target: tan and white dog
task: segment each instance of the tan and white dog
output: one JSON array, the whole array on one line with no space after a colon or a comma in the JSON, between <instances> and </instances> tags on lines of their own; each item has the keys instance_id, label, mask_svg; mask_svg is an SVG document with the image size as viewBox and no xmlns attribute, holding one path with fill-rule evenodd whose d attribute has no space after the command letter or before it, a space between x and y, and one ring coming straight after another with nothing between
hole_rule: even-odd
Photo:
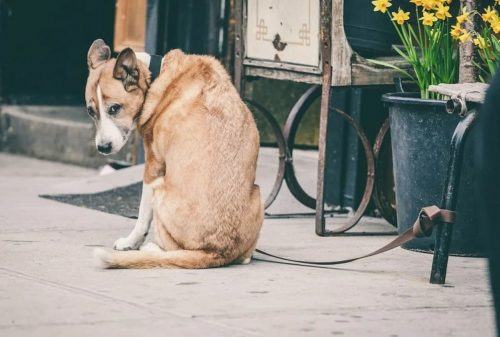
<instances>
[{"instance_id":1,"label":"tan and white dog","mask_svg":"<svg viewBox=\"0 0 500 337\"><path fill-rule=\"evenodd\" d=\"M152 82L148 65L150 58L145 54L136 54L128 48L119 53L116 59L111 58L110 48L101 40L96 40L89 49L88 58L89 74L85 93L88 112L96 124L96 147L103 154L115 153L121 149L134 127L138 128L144 140L146 159L142 195L137 223L129 235L116 241L114 247L117 251L97 250L95 255L106 268L204 268L217 267L233 263L248 263L255 247L263 220L263 210L259 187L255 184L256 164L259 147L259 136L252 114L242 101L221 64L210 56L187 55L178 50L171 51L163 57L161 74ZM143 244L152 222L154 229L154 243Z\"/></svg>"}]
</instances>

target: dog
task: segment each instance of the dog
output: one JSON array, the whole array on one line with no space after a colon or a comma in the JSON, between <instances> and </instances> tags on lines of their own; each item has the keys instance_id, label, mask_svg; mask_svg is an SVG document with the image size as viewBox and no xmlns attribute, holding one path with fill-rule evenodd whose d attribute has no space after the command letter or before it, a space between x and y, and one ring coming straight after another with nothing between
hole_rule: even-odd
<instances>
[{"instance_id":1,"label":"dog","mask_svg":"<svg viewBox=\"0 0 500 337\"><path fill-rule=\"evenodd\" d=\"M95 255L104 268L211 268L236 263L244 264L249 263L257 242L264 215L259 186L255 184L256 166L259 148L259 134L252 114L243 102L222 65L212 56L188 55L179 50L172 50L163 57L160 75L153 81L149 68L150 56L144 53L136 53L130 48L123 49L116 58L112 58L110 48L100 38L91 45L87 57L89 71L85 92L87 111L95 123L96 134L95 139L97 150L104 155L116 153L123 147L132 131L136 127L144 140L145 160L142 194L137 222L129 235L116 241L113 252L98 248ZM151 224L154 229L154 242L144 243Z\"/></svg>"}]
</instances>

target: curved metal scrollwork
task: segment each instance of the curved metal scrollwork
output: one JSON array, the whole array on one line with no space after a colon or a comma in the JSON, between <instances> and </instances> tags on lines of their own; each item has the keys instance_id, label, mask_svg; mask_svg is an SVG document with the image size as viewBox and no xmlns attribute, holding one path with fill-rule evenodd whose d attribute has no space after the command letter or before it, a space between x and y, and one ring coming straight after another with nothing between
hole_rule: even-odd
<instances>
[{"instance_id":1,"label":"curved metal scrollwork","mask_svg":"<svg viewBox=\"0 0 500 337\"><path fill-rule=\"evenodd\" d=\"M367 170L365 188L359 205L353 215L348 218L346 222L340 225L340 227L332 230L328 230L327 235L333 235L342 233L354 227L359 221L363 215L370 201L374 186L375 166L375 162L370 143L367 137L359 124L342 110L335 108L331 108L342 116L355 130L359 139L360 139L365 153Z\"/></svg>"},{"instance_id":2,"label":"curved metal scrollwork","mask_svg":"<svg viewBox=\"0 0 500 337\"><path fill-rule=\"evenodd\" d=\"M387 176L383 174L386 170L385 166L386 162L380 158L383 148L384 142L387 138L386 136L389 130L390 126L389 118L387 118L382 125L375 140L373 150L376 162L375 171L376 171L375 180L375 184L373 196L374 201L382 216L385 219L394 226L397 226L397 217L396 210L394 206L394 197L391 198L387 190L388 185ZM393 177L391 186L394 186Z\"/></svg>"},{"instance_id":3,"label":"curved metal scrollwork","mask_svg":"<svg viewBox=\"0 0 500 337\"><path fill-rule=\"evenodd\" d=\"M321 86L311 86L300 98L292 108L284 127L284 133L290 157L286 161L285 179L290 190L297 200L306 206L314 209L316 206L316 199L306 193L297 180L293 164L293 150L295 143L295 136L300 123L305 113L313 103L321 94ZM355 129L356 133L362 144L366 158L367 166L367 176L365 188L361 201L355 212L347 221L338 228L333 230L329 230L329 234L336 234L344 232L348 230L357 224L363 215L368 205L373 191L374 183L375 161L371 146L364 132L359 124L343 111L335 108L333 108L337 113Z\"/></svg>"},{"instance_id":4,"label":"curved metal scrollwork","mask_svg":"<svg viewBox=\"0 0 500 337\"><path fill-rule=\"evenodd\" d=\"M278 170L274 184L272 189L270 193L267 197L264 204L264 208L266 209L273 203L277 196L281 188L284 179L285 173L285 160L289 157L288 150L285 139L282 132L281 128L279 124L272 114L264 107L258 103L248 99L244 99L245 103L249 105L260 112L266 119L269 122L275 136L278 145L279 151L279 163Z\"/></svg>"},{"instance_id":5,"label":"curved metal scrollwork","mask_svg":"<svg viewBox=\"0 0 500 337\"><path fill-rule=\"evenodd\" d=\"M285 179L290 190L297 200L306 206L314 209L316 206L316 199L306 193L297 180L293 164L293 150L295 143L296 134L300 123L304 115L316 99L320 97L321 93L321 86L311 86L300 98L292 108L285 124L284 133L288 149L289 157L286 161ZM356 133L362 144L366 158L367 168L367 175L365 189L360 203L353 215L344 223L340 227L333 230L329 230L327 234L337 234L345 232L357 224L363 215L369 203L373 190L374 184L375 160L370 143L360 125L347 114L341 110L333 108L337 113L355 129Z\"/></svg>"},{"instance_id":6,"label":"curved metal scrollwork","mask_svg":"<svg viewBox=\"0 0 500 337\"><path fill-rule=\"evenodd\" d=\"M283 133L275 118L268 110L258 103L248 99L244 99L246 103L255 109L261 112L273 129L279 149L279 166L277 175L271 192L266 199L265 204L266 209L273 203L277 196L282 185L284 179L291 192L298 201L310 208L315 209L316 205L316 199L305 192L296 177L293 162L293 152L296 134L301 121L306 112L317 98L321 96L321 86L315 85L308 89L299 99L292 108L285 124ZM336 108L331 108L337 112L348 124L353 127L362 144L366 158L367 168L367 175L365 189L360 203L353 215L349 217L345 223L341 224L339 228L327 231L329 235L342 233L350 229L357 224L363 215L369 203L374 187L375 161L371 146L361 126L350 116L343 111Z\"/></svg>"},{"instance_id":7,"label":"curved metal scrollwork","mask_svg":"<svg viewBox=\"0 0 500 337\"><path fill-rule=\"evenodd\" d=\"M305 192L305 191L301 186L296 177L293 162L293 150L295 143L296 134L300 123L304 115L313 103L321 94L320 86L315 85L309 88L299 99L291 109L284 127L284 135L288 150L289 156L286 161L285 179L290 191L299 202L310 208L315 209L316 205L316 199Z\"/></svg>"}]
</instances>

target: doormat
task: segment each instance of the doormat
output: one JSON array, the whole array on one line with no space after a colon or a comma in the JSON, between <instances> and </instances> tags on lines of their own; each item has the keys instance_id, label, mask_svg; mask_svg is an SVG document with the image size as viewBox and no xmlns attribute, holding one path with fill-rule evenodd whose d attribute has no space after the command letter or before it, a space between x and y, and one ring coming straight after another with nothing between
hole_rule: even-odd
<instances>
[{"instance_id":1,"label":"doormat","mask_svg":"<svg viewBox=\"0 0 500 337\"><path fill-rule=\"evenodd\" d=\"M135 219L137 218L141 195L142 187L142 182L138 182L130 185L92 194L71 194L49 195L40 195L40 197L65 203L77 206L96 210Z\"/></svg>"}]
</instances>

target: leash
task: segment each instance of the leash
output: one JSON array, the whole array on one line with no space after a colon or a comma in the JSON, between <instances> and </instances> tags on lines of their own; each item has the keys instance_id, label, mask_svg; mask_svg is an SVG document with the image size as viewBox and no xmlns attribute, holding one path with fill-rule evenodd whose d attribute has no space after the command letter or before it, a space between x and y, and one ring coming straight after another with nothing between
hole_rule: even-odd
<instances>
[{"instance_id":1,"label":"leash","mask_svg":"<svg viewBox=\"0 0 500 337\"><path fill-rule=\"evenodd\" d=\"M382 247L368 254L357 257L347 259L330 261L316 261L300 260L288 258L269 253L259 249L255 249L255 252L278 260L269 260L257 258L256 260L274 263L295 265L304 266L326 266L344 264L376 255L386 252L400 246L409 241L416 238L428 237L432 234L433 228L437 223L454 223L456 218L456 212L439 208L435 205L422 208L413 226Z\"/></svg>"}]
</instances>

